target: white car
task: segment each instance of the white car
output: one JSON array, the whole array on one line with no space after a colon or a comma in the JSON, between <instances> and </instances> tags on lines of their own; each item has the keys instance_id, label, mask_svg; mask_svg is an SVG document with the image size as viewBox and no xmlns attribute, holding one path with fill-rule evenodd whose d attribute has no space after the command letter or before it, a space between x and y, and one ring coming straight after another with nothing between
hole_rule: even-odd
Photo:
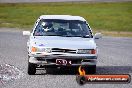
<instances>
[{"instance_id":1,"label":"white car","mask_svg":"<svg viewBox=\"0 0 132 88\"><path fill-rule=\"evenodd\" d=\"M94 73L96 72L97 54L98 52L96 44L94 39L102 38L101 37L101 33L96 33L94 36L91 29L89 25L86 20L82 17L78 16L64 15L41 15L35 23L33 30L31 32L27 31L23 31L23 35L30 35L29 39L27 43L28 51L28 74L31 75L35 74L36 72L36 68L39 67L49 68L62 67L74 67L83 66L86 72L90 73Z\"/></svg>"}]
</instances>

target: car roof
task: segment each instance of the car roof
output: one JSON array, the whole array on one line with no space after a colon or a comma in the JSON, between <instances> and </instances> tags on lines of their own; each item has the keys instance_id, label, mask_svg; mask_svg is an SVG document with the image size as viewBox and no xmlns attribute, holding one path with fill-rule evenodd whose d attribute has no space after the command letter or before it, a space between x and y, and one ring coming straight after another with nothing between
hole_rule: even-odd
<instances>
[{"instance_id":1,"label":"car roof","mask_svg":"<svg viewBox=\"0 0 132 88\"><path fill-rule=\"evenodd\" d=\"M54 19L67 20L75 20L86 21L83 17L79 16L65 15L41 15L39 18L39 20L44 19Z\"/></svg>"}]
</instances>

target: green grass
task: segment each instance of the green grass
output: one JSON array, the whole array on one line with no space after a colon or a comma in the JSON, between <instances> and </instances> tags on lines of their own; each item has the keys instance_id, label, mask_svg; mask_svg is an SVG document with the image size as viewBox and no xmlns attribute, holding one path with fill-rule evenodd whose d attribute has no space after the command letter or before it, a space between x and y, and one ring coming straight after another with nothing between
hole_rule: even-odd
<instances>
[{"instance_id":1,"label":"green grass","mask_svg":"<svg viewBox=\"0 0 132 88\"><path fill-rule=\"evenodd\" d=\"M7 27L26 28L32 28L34 23L40 15L55 14L62 14L75 15L79 15L85 18L89 23L92 29L99 31L103 30L106 31L116 31L120 32L121 31L132 32L132 2L123 2L105 3L78 3L80 2L75 3L71 2L73 3L41 3L19 4L0 4L0 27Z\"/></svg>"}]
</instances>

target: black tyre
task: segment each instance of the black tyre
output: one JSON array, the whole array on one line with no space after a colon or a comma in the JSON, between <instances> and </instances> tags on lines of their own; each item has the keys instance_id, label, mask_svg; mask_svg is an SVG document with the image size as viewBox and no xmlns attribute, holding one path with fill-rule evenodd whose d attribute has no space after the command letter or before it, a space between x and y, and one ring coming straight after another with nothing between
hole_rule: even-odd
<instances>
[{"instance_id":1,"label":"black tyre","mask_svg":"<svg viewBox=\"0 0 132 88\"><path fill-rule=\"evenodd\" d=\"M86 72L86 74L95 74L96 72L96 65L92 65L94 66L85 66L84 68Z\"/></svg>"},{"instance_id":2,"label":"black tyre","mask_svg":"<svg viewBox=\"0 0 132 88\"><path fill-rule=\"evenodd\" d=\"M76 80L79 85L84 85L87 81L86 77L82 76L78 75L80 76L76 76Z\"/></svg>"},{"instance_id":3,"label":"black tyre","mask_svg":"<svg viewBox=\"0 0 132 88\"><path fill-rule=\"evenodd\" d=\"M30 75L34 75L36 72L36 64L30 63L28 63L28 74Z\"/></svg>"}]
</instances>

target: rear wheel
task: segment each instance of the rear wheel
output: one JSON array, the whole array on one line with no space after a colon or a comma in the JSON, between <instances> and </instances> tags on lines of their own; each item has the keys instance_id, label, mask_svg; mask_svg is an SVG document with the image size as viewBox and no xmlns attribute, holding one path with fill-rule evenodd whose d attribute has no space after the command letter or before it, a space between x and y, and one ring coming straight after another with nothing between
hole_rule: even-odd
<instances>
[{"instance_id":1,"label":"rear wheel","mask_svg":"<svg viewBox=\"0 0 132 88\"><path fill-rule=\"evenodd\" d=\"M94 66L86 66L84 67L86 74L95 74L96 72L96 65L92 65Z\"/></svg>"},{"instance_id":2,"label":"rear wheel","mask_svg":"<svg viewBox=\"0 0 132 88\"><path fill-rule=\"evenodd\" d=\"M28 74L30 75L34 75L36 72L36 64L30 63L28 63Z\"/></svg>"}]
</instances>

